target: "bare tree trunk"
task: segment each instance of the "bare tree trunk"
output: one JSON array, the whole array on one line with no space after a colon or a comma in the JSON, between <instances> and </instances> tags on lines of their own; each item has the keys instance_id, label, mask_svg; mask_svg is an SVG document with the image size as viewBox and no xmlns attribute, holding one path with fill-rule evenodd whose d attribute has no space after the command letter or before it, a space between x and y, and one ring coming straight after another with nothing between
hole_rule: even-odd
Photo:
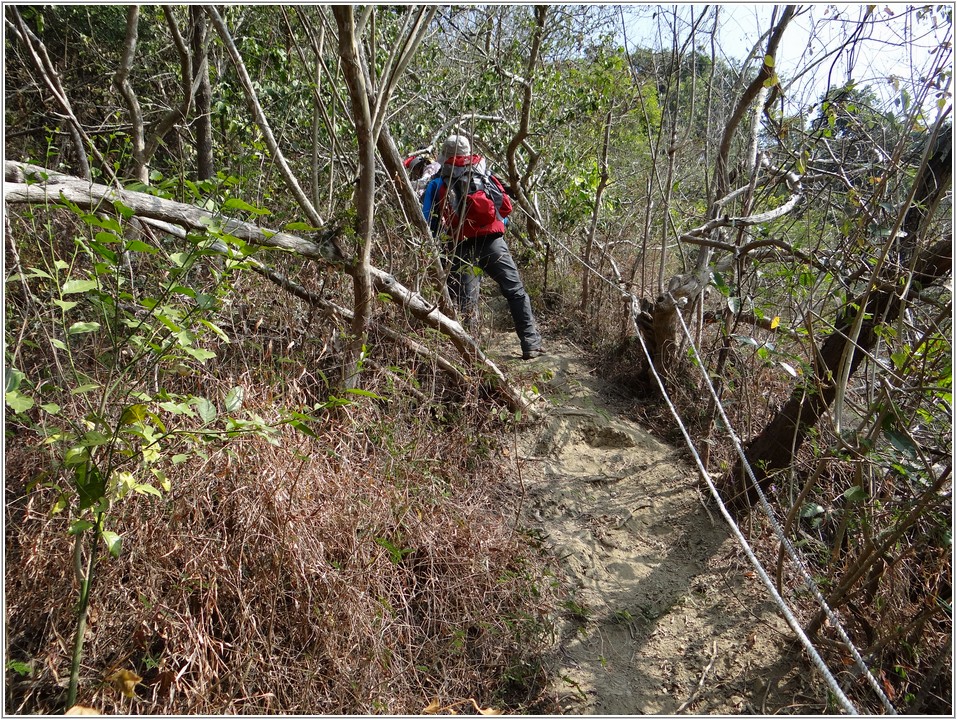
<instances>
[{"instance_id":1,"label":"bare tree trunk","mask_svg":"<svg viewBox=\"0 0 957 720\"><path fill-rule=\"evenodd\" d=\"M190 17L190 36L192 73L197 82L195 96L195 119L194 123L197 170L197 180L211 180L215 175L212 138L211 113L211 90L208 67L208 52L206 22L206 17L202 7L194 5L189 7Z\"/></svg>"},{"instance_id":2,"label":"bare tree trunk","mask_svg":"<svg viewBox=\"0 0 957 720\"><path fill-rule=\"evenodd\" d=\"M360 246L352 271L354 295L352 334L343 369L343 382L346 387L356 387L358 380L358 362L367 337L372 307L372 291L369 270L371 254L375 183L375 144L373 134L373 120L368 89L360 60L360 51L355 33L355 22L353 8L348 6L334 6L332 11L338 27L339 50L343 73L351 101L353 119L358 145L359 177L354 201L357 213L356 230Z\"/></svg>"},{"instance_id":3,"label":"bare tree trunk","mask_svg":"<svg viewBox=\"0 0 957 720\"><path fill-rule=\"evenodd\" d=\"M522 182L530 175L528 167L524 175L519 172L516 154L518 149L524 142L529 134L532 103L534 73L537 62L549 6L535 6L535 24L524 78L522 82L524 88L522 102L520 126L506 148L509 177L509 183L515 194L515 199L528 218L529 237L534 245L537 241L537 232L541 225L541 219L537 209L527 196ZM531 156L528 165L533 166L537 161L537 156Z\"/></svg>"},{"instance_id":4,"label":"bare tree trunk","mask_svg":"<svg viewBox=\"0 0 957 720\"><path fill-rule=\"evenodd\" d=\"M598 185L596 189L595 202L585 248L583 262L582 290L580 308L582 313L586 312L589 299L591 266L591 256L596 233L602 197L608 182L608 171L607 160L610 136L610 128L613 109L609 108L606 117L600 161L600 176Z\"/></svg>"},{"instance_id":5,"label":"bare tree trunk","mask_svg":"<svg viewBox=\"0 0 957 720\"><path fill-rule=\"evenodd\" d=\"M132 154L134 166L134 178L145 184L149 184L149 174L145 146L145 132L141 108L128 76L132 69L138 36L139 5L129 5L127 11L127 19L126 32L120 64L114 76L113 82L125 100L130 117L131 129Z\"/></svg>"}]
</instances>

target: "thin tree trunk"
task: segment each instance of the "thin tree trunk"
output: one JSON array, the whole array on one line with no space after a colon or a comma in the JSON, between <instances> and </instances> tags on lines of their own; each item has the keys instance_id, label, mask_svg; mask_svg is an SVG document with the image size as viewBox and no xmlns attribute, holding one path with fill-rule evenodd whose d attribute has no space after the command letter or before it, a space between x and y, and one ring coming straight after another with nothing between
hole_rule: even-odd
<instances>
[{"instance_id":1,"label":"thin tree trunk","mask_svg":"<svg viewBox=\"0 0 957 720\"><path fill-rule=\"evenodd\" d=\"M191 24L191 31L190 35L192 71L194 77L198 83L195 94L195 143L198 180L207 180L215 177L215 170L213 154L211 115L211 88L208 67L208 51L206 21L206 16L201 6L194 5L189 8Z\"/></svg>"},{"instance_id":2,"label":"thin tree trunk","mask_svg":"<svg viewBox=\"0 0 957 720\"><path fill-rule=\"evenodd\" d=\"M145 146L145 132L142 113L138 100L129 79L129 75L132 69L138 36L139 5L129 5L127 11L126 33L119 67L114 75L113 82L126 102L131 124L131 132L132 154L134 166L134 177L144 184L149 184L149 174Z\"/></svg>"},{"instance_id":3,"label":"thin tree trunk","mask_svg":"<svg viewBox=\"0 0 957 720\"><path fill-rule=\"evenodd\" d=\"M357 213L355 230L360 244L358 255L352 269L354 296L352 335L343 368L343 383L348 389L358 384L359 359L366 342L372 307L372 290L369 270L371 255L375 183L375 144L373 134L373 120L369 94L360 59L360 51L355 33L355 22L353 8L348 6L335 6L332 10L338 29L339 51L343 73L351 101L353 121L358 144L359 176L354 201Z\"/></svg>"},{"instance_id":4,"label":"thin tree trunk","mask_svg":"<svg viewBox=\"0 0 957 720\"><path fill-rule=\"evenodd\" d=\"M301 187L287 160L278 145L270 125L260 104L247 69L225 22L215 6L203 6L217 31L235 67L255 121L263 134L263 139L287 186L301 208L314 227L322 227L325 223Z\"/></svg>"},{"instance_id":5,"label":"thin tree trunk","mask_svg":"<svg viewBox=\"0 0 957 720\"><path fill-rule=\"evenodd\" d=\"M595 202L585 248L583 263L582 291L580 309L582 313L586 313L590 290L591 258L600 211L602 197L608 182L608 169L607 160L610 136L610 128L613 109L609 108L605 121L602 149L600 159L600 175L595 197Z\"/></svg>"},{"instance_id":6,"label":"thin tree trunk","mask_svg":"<svg viewBox=\"0 0 957 720\"><path fill-rule=\"evenodd\" d=\"M534 71L537 64L549 6L535 6L535 24L524 78L522 82L524 88L522 101L520 125L507 147L506 152L509 176L509 183L515 194L515 199L528 218L529 237L534 245L537 241L537 232L541 225L541 219L536 207L530 201L526 194L522 181L530 174L527 167L524 176L518 170L517 151L529 135L533 92ZM529 165L533 165L537 160L537 156L530 157Z\"/></svg>"}]
</instances>

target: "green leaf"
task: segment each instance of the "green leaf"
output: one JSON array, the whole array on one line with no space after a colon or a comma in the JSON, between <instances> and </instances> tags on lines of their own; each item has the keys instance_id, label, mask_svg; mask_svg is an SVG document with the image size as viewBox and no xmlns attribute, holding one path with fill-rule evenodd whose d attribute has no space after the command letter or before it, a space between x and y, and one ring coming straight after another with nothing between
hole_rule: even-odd
<instances>
[{"instance_id":1,"label":"green leaf","mask_svg":"<svg viewBox=\"0 0 957 720\"><path fill-rule=\"evenodd\" d=\"M36 277L53 280L53 278L50 274L43 270L38 268L30 267L28 270L27 278L38 278Z\"/></svg>"},{"instance_id":2,"label":"green leaf","mask_svg":"<svg viewBox=\"0 0 957 720\"><path fill-rule=\"evenodd\" d=\"M77 395L86 393L99 388L101 386L96 383L89 383L82 385L75 388L70 391L70 395Z\"/></svg>"},{"instance_id":3,"label":"green leaf","mask_svg":"<svg viewBox=\"0 0 957 720\"><path fill-rule=\"evenodd\" d=\"M390 557L390 561L394 564L398 564L406 554L413 552L413 550L408 548L401 548L385 538L379 537L374 538L375 543L379 545L388 551Z\"/></svg>"},{"instance_id":4,"label":"green leaf","mask_svg":"<svg viewBox=\"0 0 957 720\"><path fill-rule=\"evenodd\" d=\"M724 279L722 274L715 272L713 275L713 280L715 285L721 293L727 297L730 296L731 289L727 283Z\"/></svg>"},{"instance_id":5,"label":"green leaf","mask_svg":"<svg viewBox=\"0 0 957 720\"><path fill-rule=\"evenodd\" d=\"M5 403L16 413L20 413L25 412L34 406L34 400L27 396L21 394L17 391L13 391L5 393Z\"/></svg>"},{"instance_id":6,"label":"green leaf","mask_svg":"<svg viewBox=\"0 0 957 720\"><path fill-rule=\"evenodd\" d=\"M68 529L68 534L73 535L78 535L94 527L95 525L92 521L81 519L77 519L72 523Z\"/></svg>"},{"instance_id":7,"label":"green leaf","mask_svg":"<svg viewBox=\"0 0 957 720\"><path fill-rule=\"evenodd\" d=\"M14 367L6 367L5 388L5 392L17 391L26 374Z\"/></svg>"},{"instance_id":8,"label":"green leaf","mask_svg":"<svg viewBox=\"0 0 957 720\"><path fill-rule=\"evenodd\" d=\"M138 252L144 252L150 254L157 254L158 250L153 246L139 240L132 240L127 243L126 248L127 251Z\"/></svg>"},{"instance_id":9,"label":"green leaf","mask_svg":"<svg viewBox=\"0 0 957 720\"><path fill-rule=\"evenodd\" d=\"M75 483L79 498L79 507L80 511L94 506L102 500L105 494L106 480L94 465L88 466L84 464L77 467L74 476Z\"/></svg>"},{"instance_id":10,"label":"green leaf","mask_svg":"<svg viewBox=\"0 0 957 720\"><path fill-rule=\"evenodd\" d=\"M88 448L81 446L76 446L69 449L64 456L63 462L67 467L83 465L89 460L89 452Z\"/></svg>"},{"instance_id":11,"label":"green leaf","mask_svg":"<svg viewBox=\"0 0 957 720\"><path fill-rule=\"evenodd\" d=\"M97 289L98 286L96 280L69 280L62 286L61 291L64 294L70 294L83 293Z\"/></svg>"},{"instance_id":12,"label":"green leaf","mask_svg":"<svg viewBox=\"0 0 957 720\"><path fill-rule=\"evenodd\" d=\"M312 438L318 438L317 434L304 423L299 420L294 420L289 423L291 427L304 434Z\"/></svg>"},{"instance_id":13,"label":"green leaf","mask_svg":"<svg viewBox=\"0 0 957 720\"><path fill-rule=\"evenodd\" d=\"M800 516L803 518L810 518L825 514L825 509L820 504L812 503L807 503L800 509Z\"/></svg>"},{"instance_id":14,"label":"green leaf","mask_svg":"<svg viewBox=\"0 0 957 720\"><path fill-rule=\"evenodd\" d=\"M291 222L285 225L283 229L287 231L310 232L318 232L320 229L303 222L295 221L296 222Z\"/></svg>"},{"instance_id":15,"label":"green leaf","mask_svg":"<svg viewBox=\"0 0 957 720\"><path fill-rule=\"evenodd\" d=\"M228 413L233 413L240 409L243 403L244 395L244 388L237 386L229 391L225 399L225 411Z\"/></svg>"},{"instance_id":16,"label":"green leaf","mask_svg":"<svg viewBox=\"0 0 957 720\"><path fill-rule=\"evenodd\" d=\"M119 557L122 547L122 538L117 534L111 531L104 530L100 533L111 555L115 558Z\"/></svg>"},{"instance_id":17,"label":"green leaf","mask_svg":"<svg viewBox=\"0 0 957 720\"><path fill-rule=\"evenodd\" d=\"M741 306L741 301L740 297L729 297L727 301L728 307L732 313L737 314L739 313Z\"/></svg>"},{"instance_id":18,"label":"green leaf","mask_svg":"<svg viewBox=\"0 0 957 720\"><path fill-rule=\"evenodd\" d=\"M201 320L200 322L211 330L222 340L227 343L231 343L229 336L223 330L213 323L207 320ZM203 298L210 298L210 296L203 296ZM205 310L213 305L209 304ZM202 307L202 302L199 306Z\"/></svg>"},{"instance_id":19,"label":"green leaf","mask_svg":"<svg viewBox=\"0 0 957 720\"><path fill-rule=\"evenodd\" d=\"M843 497L851 503L856 503L861 502L867 499L868 495L866 491L861 487L856 485L849 488L843 493Z\"/></svg>"},{"instance_id":20,"label":"green leaf","mask_svg":"<svg viewBox=\"0 0 957 720\"><path fill-rule=\"evenodd\" d=\"M916 456L916 448L914 444L911 440L908 435L890 427L884 427L883 431L885 435L894 447L898 450L908 455L912 456Z\"/></svg>"},{"instance_id":21,"label":"green leaf","mask_svg":"<svg viewBox=\"0 0 957 720\"><path fill-rule=\"evenodd\" d=\"M173 263L180 267L184 266L189 261L191 257L191 253L180 252L175 253L171 253L169 256Z\"/></svg>"},{"instance_id":22,"label":"green leaf","mask_svg":"<svg viewBox=\"0 0 957 720\"><path fill-rule=\"evenodd\" d=\"M106 216L102 217L90 215L83 218L89 225L99 227L111 231L117 235L122 235L123 232L122 228L115 218Z\"/></svg>"},{"instance_id":23,"label":"green leaf","mask_svg":"<svg viewBox=\"0 0 957 720\"><path fill-rule=\"evenodd\" d=\"M102 326L97 322L80 322L77 322L71 325L67 331L69 335L75 335L97 331Z\"/></svg>"},{"instance_id":24,"label":"green leaf","mask_svg":"<svg viewBox=\"0 0 957 720\"><path fill-rule=\"evenodd\" d=\"M159 404L160 408L172 414L193 416L194 414L188 403L183 403L171 401L167 401Z\"/></svg>"},{"instance_id":25,"label":"green leaf","mask_svg":"<svg viewBox=\"0 0 957 720\"><path fill-rule=\"evenodd\" d=\"M249 212L258 215L263 215L270 214L269 210L253 206L238 198L228 198L223 204L223 210L237 210Z\"/></svg>"},{"instance_id":26,"label":"green leaf","mask_svg":"<svg viewBox=\"0 0 957 720\"><path fill-rule=\"evenodd\" d=\"M185 347L184 346L183 351L202 363L204 363L208 360L216 358L216 353L199 348Z\"/></svg>"},{"instance_id":27,"label":"green leaf","mask_svg":"<svg viewBox=\"0 0 957 720\"><path fill-rule=\"evenodd\" d=\"M162 492L158 489L151 485L144 483L138 484L133 488L136 493L141 494L148 494L153 495L158 497L162 497Z\"/></svg>"},{"instance_id":28,"label":"green leaf","mask_svg":"<svg viewBox=\"0 0 957 720\"><path fill-rule=\"evenodd\" d=\"M65 313L80 303L71 301L63 301L58 299L54 299L53 303L61 308Z\"/></svg>"},{"instance_id":29,"label":"green leaf","mask_svg":"<svg viewBox=\"0 0 957 720\"><path fill-rule=\"evenodd\" d=\"M764 65L772 69L775 65L773 56L769 55L764 55Z\"/></svg>"},{"instance_id":30,"label":"green leaf","mask_svg":"<svg viewBox=\"0 0 957 720\"><path fill-rule=\"evenodd\" d=\"M107 444L111 441L110 436L96 430L92 430L85 433L80 443L82 446L91 447L95 447Z\"/></svg>"},{"instance_id":31,"label":"green leaf","mask_svg":"<svg viewBox=\"0 0 957 720\"><path fill-rule=\"evenodd\" d=\"M171 462L175 465L180 464L190 459L190 456L185 454L177 454L171 457Z\"/></svg>"},{"instance_id":32,"label":"green leaf","mask_svg":"<svg viewBox=\"0 0 957 720\"><path fill-rule=\"evenodd\" d=\"M6 668L8 671L12 671L23 677L27 677L32 675L33 669L29 664L14 660L11 660L6 662Z\"/></svg>"},{"instance_id":33,"label":"green leaf","mask_svg":"<svg viewBox=\"0 0 957 720\"><path fill-rule=\"evenodd\" d=\"M101 231L96 233L94 237L97 242L104 244L112 244L121 242L121 238L111 232Z\"/></svg>"},{"instance_id":34,"label":"green leaf","mask_svg":"<svg viewBox=\"0 0 957 720\"><path fill-rule=\"evenodd\" d=\"M145 420L147 409L145 404L134 404L125 409L120 419L120 425L128 425Z\"/></svg>"},{"instance_id":35,"label":"green leaf","mask_svg":"<svg viewBox=\"0 0 957 720\"><path fill-rule=\"evenodd\" d=\"M216 296L203 293L197 293L195 299L198 308L202 310L210 310L216 308ZM231 342L227 334L212 323L206 320L200 320L201 323L208 326L216 332L220 333L224 342Z\"/></svg>"},{"instance_id":36,"label":"green leaf","mask_svg":"<svg viewBox=\"0 0 957 720\"><path fill-rule=\"evenodd\" d=\"M385 400L385 398L377 394L370 391L358 388L348 388L344 391L347 393L364 397L368 397L377 400Z\"/></svg>"},{"instance_id":37,"label":"green leaf","mask_svg":"<svg viewBox=\"0 0 957 720\"><path fill-rule=\"evenodd\" d=\"M217 418L217 411L215 407L210 401L205 398L196 396L190 399L190 404L194 406L199 414L204 424L212 423Z\"/></svg>"},{"instance_id":38,"label":"green leaf","mask_svg":"<svg viewBox=\"0 0 957 720\"><path fill-rule=\"evenodd\" d=\"M51 415L56 415L61 410L60 406L54 403L47 403L40 406L45 412Z\"/></svg>"},{"instance_id":39,"label":"green leaf","mask_svg":"<svg viewBox=\"0 0 957 720\"><path fill-rule=\"evenodd\" d=\"M165 492L169 492L171 489L171 483L165 473L157 469L153 468L150 470L160 483L161 487Z\"/></svg>"},{"instance_id":40,"label":"green leaf","mask_svg":"<svg viewBox=\"0 0 957 720\"><path fill-rule=\"evenodd\" d=\"M129 207L124 204L119 200L114 200L113 203L114 210L125 219L130 219L135 214L133 209Z\"/></svg>"},{"instance_id":41,"label":"green leaf","mask_svg":"<svg viewBox=\"0 0 957 720\"><path fill-rule=\"evenodd\" d=\"M759 343L753 338L749 336L739 335L732 335L732 337L739 342L739 343L757 348Z\"/></svg>"}]
</instances>

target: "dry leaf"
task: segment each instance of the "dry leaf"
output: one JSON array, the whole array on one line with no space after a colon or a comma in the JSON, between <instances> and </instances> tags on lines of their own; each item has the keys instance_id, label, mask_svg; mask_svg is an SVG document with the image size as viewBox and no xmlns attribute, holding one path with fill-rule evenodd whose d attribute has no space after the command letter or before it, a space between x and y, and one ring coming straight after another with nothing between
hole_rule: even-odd
<instances>
[{"instance_id":1,"label":"dry leaf","mask_svg":"<svg viewBox=\"0 0 957 720\"><path fill-rule=\"evenodd\" d=\"M99 716L103 713L93 708L79 705L74 705L65 712L64 714L68 716Z\"/></svg>"},{"instance_id":2,"label":"dry leaf","mask_svg":"<svg viewBox=\"0 0 957 720\"><path fill-rule=\"evenodd\" d=\"M482 709L478 704L474 699L475 698L470 698L471 701L476 710L482 715L501 715L504 713L499 709L489 708Z\"/></svg>"},{"instance_id":3,"label":"dry leaf","mask_svg":"<svg viewBox=\"0 0 957 720\"><path fill-rule=\"evenodd\" d=\"M134 690L136 685L142 681L142 677L131 671L124 669L119 669L110 676L107 680L118 690L125 696L130 698L134 697Z\"/></svg>"},{"instance_id":4,"label":"dry leaf","mask_svg":"<svg viewBox=\"0 0 957 720\"><path fill-rule=\"evenodd\" d=\"M436 699L429 703L427 707L422 710L421 714L427 715L430 714L436 714L441 708L440 702Z\"/></svg>"}]
</instances>

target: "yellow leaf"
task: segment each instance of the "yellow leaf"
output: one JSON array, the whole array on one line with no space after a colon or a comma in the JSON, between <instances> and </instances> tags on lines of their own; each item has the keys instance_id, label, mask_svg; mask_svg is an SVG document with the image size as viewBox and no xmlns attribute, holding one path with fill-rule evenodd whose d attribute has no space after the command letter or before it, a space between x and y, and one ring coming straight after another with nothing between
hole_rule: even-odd
<instances>
[{"instance_id":1,"label":"yellow leaf","mask_svg":"<svg viewBox=\"0 0 957 720\"><path fill-rule=\"evenodd\" d=\"M772 330L776 328L777 328L780 323L780 316L776 316L771 320L770 327Z\"/></svg>"},{"instance_id":2,"label":"yellow leaf","mask_svg":"<svg viewBox=\"0 0 957 720\"><path fill-rule=\"evenodd\" d=\"M440 703L437 699L432 701L431 701L427 707L423 709L421 714L435 714L442 708Z\"/></svg>"},{"instance_id":3,"label":"yellow leaf","mask_svg":"<svg viewBox=\"0 0 957 720\"><path fill-rule=\"evenodd\" d=\"M68 716L99 716L103 714L96 709L79 705L75 705L68 709L64 714Z\"/></svg>"},{"instance_id":4,"label":"yellow leaf","mask_svg":"<svg viewBox=\"0 0 957 720\"><path fill-rule=\"evenodd\" d=\"M113 686L125 696L130 698L134 697L134 690L136 685L142 681L142 678L134 672L124 669L119 669L110 676L108 680Z\"/></svg>"},{"instance_id":5,"label":"yellow leaf","mask_svg":"<svg viewBox=\"0 0 957 720\"><path fill-rule=\"evenodd\" d=\"M484 716L489 715L503 715L503 711L491 708L487 708L483 709L478 704L474 699L475 698L470 698L473 705L478 712L480 714Z\"/></svg>"}]
</instances>

